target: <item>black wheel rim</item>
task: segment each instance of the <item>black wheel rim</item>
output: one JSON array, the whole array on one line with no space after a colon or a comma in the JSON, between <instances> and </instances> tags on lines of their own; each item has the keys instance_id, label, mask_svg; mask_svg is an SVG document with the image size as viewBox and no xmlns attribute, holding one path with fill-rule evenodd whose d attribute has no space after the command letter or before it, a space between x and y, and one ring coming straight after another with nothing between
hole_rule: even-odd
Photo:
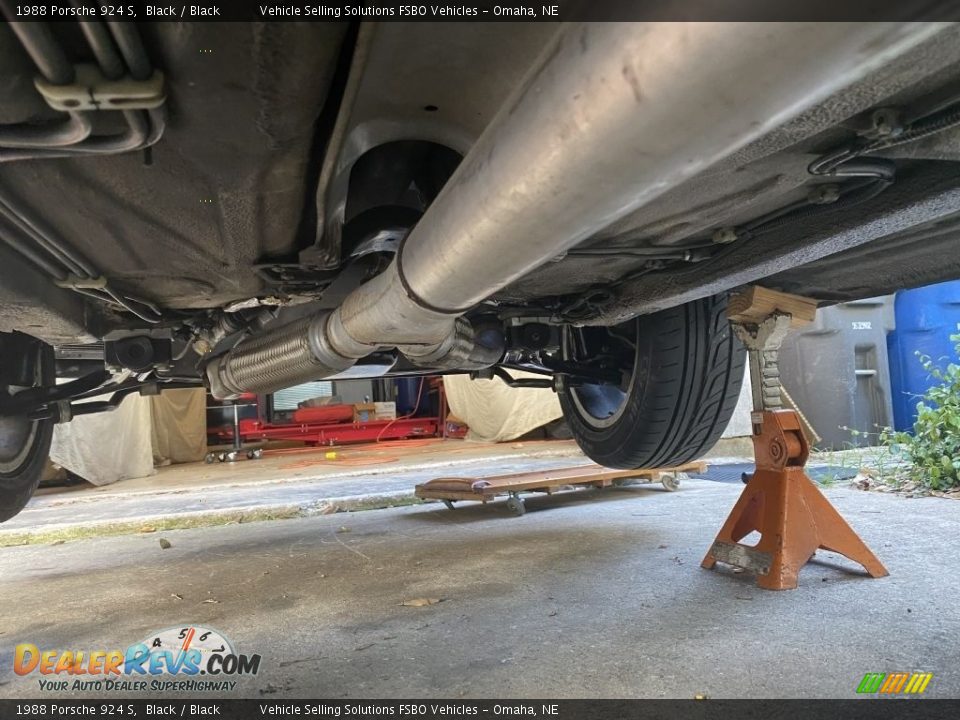
<instances>
[{"instance_id":1,"label":"black wheel rim","mask_svg":"<svg viewBox=\"0 0 960 720\"><path fill-rule=\"evenodd\" d=\"M636 373L636 355L637 321L630 321L614 328L594 327L575 328L567 327L563 335L563 355L565 360L572 362L593 360L600 356L611 356L611 362L621 359L618 364L623 380L619 385L585 383L569 388L569 396L582 420L590 426L599 429L608 428L619 420L627 405L627 400L633 389Z\"/></svg>"},{"instance_id":2,"label":"black wheel rim","mask_svg":"<svg viewBox=\"0 0 960 720\"><path fill-rule=\"evenodd\" d=\"M33 448L39 427L39 421L33 421L20 417L0 417L0 475L10 475L17 472L30 461Z\"/></svg>"}]
</instances>

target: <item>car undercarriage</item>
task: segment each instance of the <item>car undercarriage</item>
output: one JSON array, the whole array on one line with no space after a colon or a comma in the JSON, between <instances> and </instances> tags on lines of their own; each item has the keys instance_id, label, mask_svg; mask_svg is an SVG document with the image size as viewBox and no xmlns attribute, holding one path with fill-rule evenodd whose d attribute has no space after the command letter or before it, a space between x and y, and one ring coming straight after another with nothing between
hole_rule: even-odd
<instances>
[{"instance_id":1,"label":"car undercarriage","mask_svg":"<svg viewBox=\"0 0 960 720\"><path fill-rule=\"evenodd\" d=\"M0 520L22 508L53 423L116 407L127 394L203 384L218 398L269 392L310 380L466 372L516 385L556 388L574 436L593 460L616 468L685 462L712 446L728 421L743 377L744 351L725 320L726 293L753 283L832 304L960 277L960 27L951 23L107 23L91 21L0 25L0 496ZM509 370L532 371L543 379L516 379Z\"/></svg>"}]
</instances>

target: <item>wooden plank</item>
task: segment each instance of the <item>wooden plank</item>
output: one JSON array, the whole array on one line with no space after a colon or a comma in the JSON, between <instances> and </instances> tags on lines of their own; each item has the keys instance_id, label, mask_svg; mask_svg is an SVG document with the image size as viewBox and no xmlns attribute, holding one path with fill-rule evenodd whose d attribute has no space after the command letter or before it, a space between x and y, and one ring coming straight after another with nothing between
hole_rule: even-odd
<instances>
[{"instance_id":1,"label":"wooden plank","mask_svg":"<svg viewBox=\"0 0 960 720\"><path fill-rule=\"evenodd\" d=\"M415 491L415 496L424 499L439 499L467 501L485 501L484 496L473 492L460 492L445 490L432 491L422 485L417 485Z\"/></svg>"},{"instance_id":2,"label":"wooden plank","mask_svg":"<svg viewBox=\"0 0 960 720\"><path fill-rule=\"evenodd\" d=\"M732 294L728 302L727 316L731 321L749 324L758 324L775 312L787 313L791 314L791 328L802 327L814 320L817 307L817 301L809 298L785 293L754 285L742 292Z\"/></svg>"},{"instance_id":3,"label":"wooden plank","mask_svg":"<svg viewBox=\"0 0 960 720\"><path fill-rule=\"evenodd\" d=\"M668 468L618 470L608 469L595 464L562 469L473 478L453 477L436 478L415 487L415 496L426 499L479 500L514 492L547 490L566 485L593 485L599 487L608 487L614 480L646 478L655 482L663 472L704 472L707 464L701 461ZM486 484L471 491L463 489L466 485L481 482Z\"/></svg>"}]
</instances>

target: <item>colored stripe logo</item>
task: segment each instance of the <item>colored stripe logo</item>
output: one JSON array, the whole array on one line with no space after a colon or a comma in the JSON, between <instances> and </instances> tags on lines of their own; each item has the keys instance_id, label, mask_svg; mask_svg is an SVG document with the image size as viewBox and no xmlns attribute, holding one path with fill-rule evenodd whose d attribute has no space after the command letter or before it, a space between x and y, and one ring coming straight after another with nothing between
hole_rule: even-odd
<instances>
[{"instance_id":1,"label":"colored stripe logo","mask_svg":"<svg viewBox=\"0 0 960 720\"><path fill-rule=\"evenodd\" d=\"M917 673L896 672L892 673L866 673L855 692L862 694L921 694L925 691L933 676L933 673Z\"/></svg>"}]
</instances>

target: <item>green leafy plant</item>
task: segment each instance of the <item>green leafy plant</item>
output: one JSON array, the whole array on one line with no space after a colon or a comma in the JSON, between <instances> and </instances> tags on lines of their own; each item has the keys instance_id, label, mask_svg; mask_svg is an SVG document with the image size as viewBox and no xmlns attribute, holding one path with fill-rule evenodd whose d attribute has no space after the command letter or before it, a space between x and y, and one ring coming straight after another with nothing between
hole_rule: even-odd
<instances>
[{"instance_id":1,"label":"green leafy plant","mask_svg":"<svg viewBox=\"0 0 960 720\"><path fill-rule=\"evenodd\" d=\"M912 433L900 432L887 428L880 432L880 441L894 453L905 455L912 462L914 479L921 484L933 490L941 491L960 486L960 364L952 362L943 367L931 358L918 352L919 361L936 382L921 396L917 406L917 416ZM960 333L951 336L957 357L960 358Z\"/></svg>"}]
</instances>

